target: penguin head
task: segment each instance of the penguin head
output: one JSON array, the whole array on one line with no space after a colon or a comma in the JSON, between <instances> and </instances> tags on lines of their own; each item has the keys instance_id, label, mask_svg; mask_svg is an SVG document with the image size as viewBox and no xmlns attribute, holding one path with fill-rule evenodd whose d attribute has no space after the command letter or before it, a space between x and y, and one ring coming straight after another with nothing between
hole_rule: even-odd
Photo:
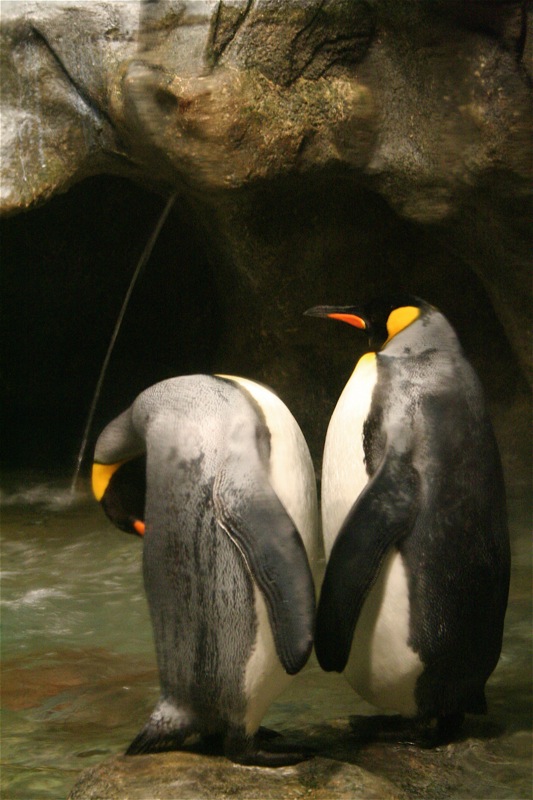
<instances>
[{"instance_id":1,"label":"penguin head","mask_svg":"<svg viewBox=\"0 0 533 800\"><path fill-rule=\"evenodd\" d=\"M433 308L421 298L406 294L398 294L391 296L376 298L361 306L317 306L307 310L305 314L309 316L326 317L339 320L347 323L366 332L368 337L371 350L380 350L398 333Z\"/></svg>"}]
</instances>

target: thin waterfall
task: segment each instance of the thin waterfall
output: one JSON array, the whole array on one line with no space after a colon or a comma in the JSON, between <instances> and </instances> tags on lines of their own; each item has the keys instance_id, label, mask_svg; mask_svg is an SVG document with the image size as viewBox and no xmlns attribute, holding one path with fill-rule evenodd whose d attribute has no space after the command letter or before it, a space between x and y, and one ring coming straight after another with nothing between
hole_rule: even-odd
<instances>
[{"instance_id":1,"label":"thin waterfall","mask_svg":"<svg viewBox=\"0 0 533 800\"><path fill-rule=\"evenodd\" d=\"M93 420L110 359L134 288L141 271L149 259L156 241L175 201L176 193L170 196L136 265L121 307L102 365L88 414L78 455L75 469L72 479L70 489L71 496L74 496Z\"/></svg>"}]
</instances>

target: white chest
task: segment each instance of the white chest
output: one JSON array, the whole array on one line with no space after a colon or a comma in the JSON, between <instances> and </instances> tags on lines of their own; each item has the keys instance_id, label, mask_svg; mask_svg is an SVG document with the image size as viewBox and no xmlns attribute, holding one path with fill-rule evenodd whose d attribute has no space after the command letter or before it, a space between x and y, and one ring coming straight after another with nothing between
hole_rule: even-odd
<instances>
[{"instance_id":1,"label":"white chest","mask_svg":"<svg viewBox=\"0 0 533 800\"><path fill-rule=\"evenodd\" d=\"M362 697L378 706L409 716L416 714L415 689L417 680L424 667L418 656L407 644L409 633L409 602L407 576L401 555L394 548L387 556L365 602L355 630L349 659L344 674L347 680ZM340 529L351 508L369 480L364 461L363 428L371 407L373 391L377 380L377 364L374 354L368 354L359 361L337 404L328 429L325 446L322 479L322 515L325 551L327 560Z\"/></svg>"},{"instance_id":2,"label":"white chest","mask_svg":"<svg viewBox=\"0 0 533 800\"><path fill-rule=\"evenodd\" d=\"M377 379L377 368L375 354L367 354L360 359L351 377L343 390L332 416L326 436L322 469L322 517L325 551L328 558L340 528L351 507L368 481L364 460L363 439L363 427L370 410L373 392Z\"/></svg>"},{"instance_id":3,"label":"white chest","mask_svg":"<svg viewBox=\"0 0 533 800\"><path fill-rule=\"evenodd\" d=\"M402 557L396 550L391 550L386 558L364 605L355 630L349 659L344 674L348 681L363 698L381 708L395 711L405 716L415 716L417 711L415 696L416 683L424 667L419 657L408 644L410 615L407 578Z\"/></svg>"}]
</instances>

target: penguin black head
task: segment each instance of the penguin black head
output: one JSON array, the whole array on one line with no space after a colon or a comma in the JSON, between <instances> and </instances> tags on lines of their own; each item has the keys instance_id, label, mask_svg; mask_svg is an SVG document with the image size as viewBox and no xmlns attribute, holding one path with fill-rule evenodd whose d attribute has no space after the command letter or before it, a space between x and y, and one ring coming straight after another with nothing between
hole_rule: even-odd
<instances>
[{"instance_id":1,"label":"penguin black head","mask_svg":"<svg viewBox=\"0 0 533 800\"><path fill-rule=\"evenodd\" d=\"M366 332L368 336L370 348L374 350L379 350L398 333L432 308L427 302L415 296L406 294L400 294L391 296L376 298L361 306L317 306L307 310L304 315L319 317L326 317L339 320L347 323Z\"/></svg>"}]
</instances>

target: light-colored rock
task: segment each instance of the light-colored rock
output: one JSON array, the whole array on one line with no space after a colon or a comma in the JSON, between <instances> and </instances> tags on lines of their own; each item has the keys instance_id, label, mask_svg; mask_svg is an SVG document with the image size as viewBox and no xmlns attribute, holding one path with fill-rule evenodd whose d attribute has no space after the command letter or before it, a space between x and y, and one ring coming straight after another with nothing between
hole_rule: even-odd
<instances>
[{"instance_id":1,"label":"light-colored rock","mask_svg":"<svg viewBox=\"0 0 533 800\"><path fill-rule=\"evenodd\" d=\"M139 4L121 1L88 3L77 0L61 0L57 2L20 2L8 0L1 4L0 14L2 54L0 68L2 86L1 127L1 210L5 213L23 210L47 198L89 175L109 171L121 172L125 151L114 132L114 123L109 113L109 92L114 76L124 62L136 52L139 21ZM134 176L136 169L129 163L127 173Z\"/></svg>"},{"instance_id":2,"label":"light-colored rock","mask_svg":"<svg viewBox=\"0 0 533 800\"><path fill-rule=\"evenodd\" d=\"M197 0L145 4L126 2L23 2L2 3L4 159L4 212L25 208L91 173L121 172L163 185L186 185L208 192L333 166L350 172L360 183L383 196L400 215L424 223L445 219L458 210L465 194L497 177L508 196L526 192L531 171L529 153L530 87L518 59L524 11L512 3L492 12L453 10L437 13L425 4L350 3L345 0L201 2Z\"/></svg>"},{"instance_id":3,"label":"light-colored rock","mask_svg":"<svg viewBox=\"0 0 533 800\"><path fill-rule=\"evenodd\" d=\"M324 758L316 758L292 767L274 769L236 765L220 757L207 757L190 753L169 753L135 757L116 757L83 772L69 795L69 800L296 800L303 798L310 800L404 800L407 796L390 782L355 765Z\"/></svg>"}]
</instances>

